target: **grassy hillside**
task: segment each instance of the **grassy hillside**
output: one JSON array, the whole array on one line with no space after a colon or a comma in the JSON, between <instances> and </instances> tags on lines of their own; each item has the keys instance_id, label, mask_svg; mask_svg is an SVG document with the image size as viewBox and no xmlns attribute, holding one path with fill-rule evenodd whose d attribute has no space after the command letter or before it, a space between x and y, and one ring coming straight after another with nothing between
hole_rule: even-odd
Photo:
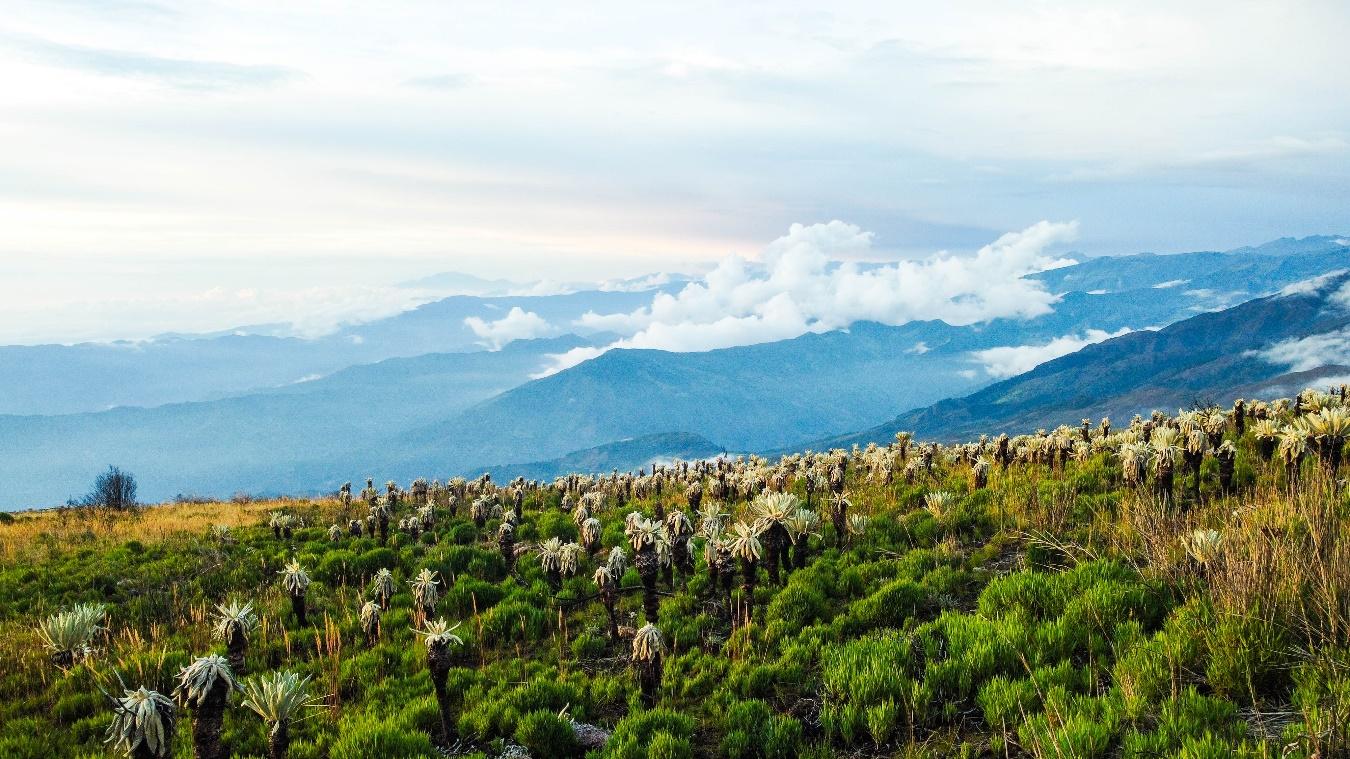
<instances>
[{"instance_id":1,"label":"grassy hillside","mask_svg":"<svg viewBox=\"0 0 1350 759\"><path fill-rule=\"evenodd\" d=\"M765 461L708 462L598 479L571 476L549 483L454 482L444 488L381 488L343 500L161 506L130 515L24 513L0 521L0 757L190 756L196 727L205 753L224 745L236 757L582 756L609 757L1302 757L1346 756L1350 749L1350 512L1341 463L1350 421L1343 391L1265 403L945 446L910 441ZM253 618L216 639L219 603L252 602ZM263 682L287 671L307 680L297 688L281 679L283 709L266 708ZM142 720L118 719L100 688L122 699L121 677ZM181 667L188 666L189 698L191 706L173 705ZM129 740L104 743L110 723Z\"/></svg>"}]
</instances>

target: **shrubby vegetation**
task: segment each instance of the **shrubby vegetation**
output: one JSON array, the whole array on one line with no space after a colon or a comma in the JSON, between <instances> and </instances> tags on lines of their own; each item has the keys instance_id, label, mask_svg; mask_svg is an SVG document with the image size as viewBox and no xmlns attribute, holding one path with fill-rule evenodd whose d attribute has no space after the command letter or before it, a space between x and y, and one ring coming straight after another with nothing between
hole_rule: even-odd
<instances>
[{"instance_id":1,"label":"shrubby vegetation","mask_svg":"<svg viewBox=\"0 0 1350 759\"><path fill-rule=\"evenodd\" d=\"M673 464L652 472L499 484L490 479L374 484L318 502L177 505L133 510L115 519L71 525L66 514L23 514L0 526L0 756L431 757L448 755L622 758L900 756L951 757L1330 757L1350 755L1350 509L1342 460L1350 418L1344 389L1283 400L1155 415L1114 427L1108 421L942 447L901 436L890 446L759 459Z\"/></svg>"}]
</instances>

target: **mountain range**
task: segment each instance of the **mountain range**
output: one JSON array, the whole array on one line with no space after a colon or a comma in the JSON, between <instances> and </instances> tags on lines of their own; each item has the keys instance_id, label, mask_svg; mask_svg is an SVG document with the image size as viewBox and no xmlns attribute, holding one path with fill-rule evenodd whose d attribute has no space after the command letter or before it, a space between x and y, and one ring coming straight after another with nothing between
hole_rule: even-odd
<instances>
[{"instance_id":1,"label":"mountain range","mask_svg":"<svg viewBox=\"0 0 1350 759\"><path fill-rule=\"evenodd\" d=\"M954 438L998 429L1023 430L1104 413L1120 416L1144 407L1185 405L1195 397L1257 392L1259 384L1335 375L1337 362L1293 368L1258 358L1271 345L1336 330L1332 307L1311 323L1289 305L1310 293L1268 296L1284 287L1345 266L1350 252L1339 237L1279 241L1238 251L1098 258L1032 275L1059 297L1050 314L964 325L922 320L893 327L864 321L838 330L773 342L695 353L619 349L544 377L552 356L576 347L607 345L615 336L596 333L512 341L500 350L484 350L463 319L523 307L565 330L584 312L619 313L649 303L655 291L578 293L556 296L456 296L315 340L256 335L178 336L150 342L143 364L126 357L100 364L88 357L102 351L134 356L132 346L44 346L54 358L33 368L0 359L0 389L17 386L34 399L53 386L46 409L69 406L80 388L96 388L110 374L127 373L86 406L175 396L181 402L76 413L0 415L0 508L55 504L77 494L108 463L137 473L144 497L317 492L335 489L342 481L498 472L541 477L558 471L628 469L677 456L761 451L883 440L902 427L929 437ZM42 350L1 348L12 355L38 355ZM167 381L178 363L183 388ZM22 407L22 399L7 398L4 408Z\"/></svg>"},{"instance_id":2,"label":"mountain range","mask_svg":"<svg viewBox=\"0 0 1350 759\"><path fill-rule=\"evenodd\" d=\"M1340 273L1315 279L1307 285L1217 312L1203 314L1156 331L1139 331L1087 347L969 395L909 411L865 431L816 441L806 446L818 449L889 442L898 431L910 431L920 438L947 441L967 440L980 434L1024 434L1085 418L1108 417L1126 422L1134 415L1214 403L1226 405L1241 397L1268 397L1293 394L1304 388L1350 382L1350 273Z\"/></svg>"},{"instance_id":3,"label":"mountain range","mask_svg":"<svg viewBox=\"0 0 1350 759\"><path fill-rule=\"evenodd\" d=\"M516 308L522 308L553 324L573 325L559 332L580 330L572 323L588 311L627 311L648 303L655 294L675 285L664 285L655 289L626 292L589 291L545 296L453 296L426 303L393 316L361 324L343 326L332 333L311 339L255 333L246 328L208 335L166 335L148 340L68 345L0 346L0 414L50 415L109 410L116 407L150 407L179 402L209 400L274 389L316 378L356 365L433 353L484 351L483 339L464 322L471 316L493 322Z\"/></svg>"}]
</instances>

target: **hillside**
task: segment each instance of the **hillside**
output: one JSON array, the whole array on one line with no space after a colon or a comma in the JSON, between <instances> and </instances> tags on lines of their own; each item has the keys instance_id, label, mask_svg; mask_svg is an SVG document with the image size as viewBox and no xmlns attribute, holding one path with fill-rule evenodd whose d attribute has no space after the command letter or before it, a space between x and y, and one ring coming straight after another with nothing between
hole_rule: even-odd
<instances>
[{"instance_id":1,"label":"hillside","mask_svg":"<svg viewBox=\"0 0 1350 759\"><path fill-rule=\"evenodd\" d=\"M509 483L510 471L430 489L423 505L413 484L390 483L366 505L332 499L180 504L126 512L23 513L0 518L0 755L8 759L79 759L122 754L105 736L142 746L156 740L155 759L227 752L240 759L664 759L1027 758L1330 759L1350 752L1350 634L1342 622L1350 569L1343 481L1350 416L1342 391L1243 407L1098 430L1016 438L1003 459L989 443L891 445L762 461L721 459L651 471ZM596 452L582 452L557 465L589 468ZM1262 446L1273 430L1282 442L1277 451Z\"/></svg>"},{"instance_id":2,"label":"hillside","mask_svg":"<svg viewBox=\"0 0 1350 759\"><path fill-rule=\"evenodd\" d=\"M1202 314L1157 331L1140 331L1094 345L1039 366L1025 374L992 385L965 397L950 399L903 414L886 423L861 432L818 441L810 447L823 448L889 441L898 431L909 430L922 437L954 441L979 432L1021 434L1077 417L1124 419L1153 410L1189 407L1199 400L1227 403L1242 395L1267 395L1295 384L1317 385L1350 375L1350 355L1344 336L1350 324L1350 273L1320 279L1317 286L1260 299L1219 312Z\"/></svg>"}]
</instances>

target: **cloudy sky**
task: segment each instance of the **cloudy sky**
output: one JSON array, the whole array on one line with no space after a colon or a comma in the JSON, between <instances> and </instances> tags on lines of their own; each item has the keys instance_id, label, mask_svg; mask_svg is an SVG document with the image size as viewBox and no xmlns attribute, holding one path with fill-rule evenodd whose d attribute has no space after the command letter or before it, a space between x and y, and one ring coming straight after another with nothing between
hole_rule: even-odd
<instances>
[{"instance_id":1,"label":"cloudy sky","mask_svg":"<svg viewBox=\"0 0 1350 759\"><path fill-rule=\"evenodd\" d=\"M865 256L884 261L977 250L1044 220L1075 225L1075 255L1229 248L1287 235L1350 233L1350 4L1323 2L742 3L298 3L176 0L9 0L0 23L0 272L9 287L0 311L0 342L105 338L313 316L360 317L400 306L392 282L447 270L531 280L617 277L661 270L708 270L730 254L761 258L794 227L838 221L866 235Z\"/></svg>"}]
</instances>

